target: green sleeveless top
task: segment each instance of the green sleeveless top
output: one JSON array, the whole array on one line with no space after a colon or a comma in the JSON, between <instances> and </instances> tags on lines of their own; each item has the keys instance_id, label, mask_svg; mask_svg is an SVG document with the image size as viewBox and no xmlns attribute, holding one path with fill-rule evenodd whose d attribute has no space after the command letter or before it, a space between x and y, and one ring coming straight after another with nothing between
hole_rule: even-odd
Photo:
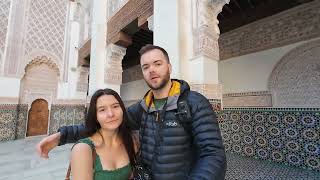
<instances>
[{"instance_id":1,"label":"green sleeveless top","mask_svg":"<svg viewBox=\"0 0 320 180\"><path fill-rule=\"evenodd\" d=\"M132 172L131 168L130 163L127 165L123 167L113 170L103 170L102 164L101 163L100 158L98 154L96 154L96 158L94 164L95 162L94 180L128 180ZM85 138L80 140L79 139L78 143L83 143L87 144L93 149L95 148L93 143L89 138Z\"/></svg>"}]
</instances>

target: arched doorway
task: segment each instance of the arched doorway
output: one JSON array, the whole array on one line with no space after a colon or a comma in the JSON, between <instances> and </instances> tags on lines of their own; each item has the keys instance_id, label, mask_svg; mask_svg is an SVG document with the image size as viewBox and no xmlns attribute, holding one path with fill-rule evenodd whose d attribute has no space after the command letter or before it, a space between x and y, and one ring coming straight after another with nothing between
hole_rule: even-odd
<instances>
[{"instance_id":1,"label":"arched doorway","mask_svg":"<svg viewBox=\"0 0 320 180\"><path fill-rule=\"evenodd\" d=\"M27 134L27 136L31 136L42 135L47 134L48 126L48 118L49 114L48 103L46 100L42 99L36 99L32 104L28 114Z\"/></svg>"}]
</instances>

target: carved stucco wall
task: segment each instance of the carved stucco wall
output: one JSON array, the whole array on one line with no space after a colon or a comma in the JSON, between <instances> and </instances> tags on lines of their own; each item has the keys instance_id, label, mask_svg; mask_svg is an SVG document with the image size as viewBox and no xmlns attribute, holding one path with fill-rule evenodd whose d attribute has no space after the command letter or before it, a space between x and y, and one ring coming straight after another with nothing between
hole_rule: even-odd
<instances>
[{"instance_id":1,"label":"carved stucco wall","mask_svg":"<svg viewBox=\"0 0 320 180\"><path fill-rule=\"evenodd\" d=\"M11 0L1 0L0 3L0 74L2 74L3 67L4 61L3 57L5 49L6 38L7 36L8 24L10 8Z\"/></svg>"},{"instance_id":2,"label":"carved stucco wall","mask_svg":"<svg viewBox=\"0 0 320 180\"><path fill-rule=\"evenodd\" d=\"M220 59L222 60L231 58L264 50L282 46L305 40L308 40L320 36L320 1L312 1L312 2L301 5L263 19L254 22L231 31L220 35L219 42Z\"/></svg>"},{"instance_id":3,"label":"carved stucco wall","mask_svg":"<svg viewBox=\"0 0 320 180\"><path fill-rule=\"evenodd\" d=\"M64 57L63 55L64 53L65 30L67 13L68 1L44 0L31 0L29 4L27 14L25 33L24 39L25 45L24 52L25 60L20 70L20 74L23 74L23 69L27 63L31 60L31 56L35 54L40 55L53 56L56 61L58 66L60 70L63 70L64 62L63 63Z\"/></svg>"},{"instance_id":4,"label":"carved stucco wall","mask_svg":"<svg viewBox=\"0 0 320 180\"><path fill-rule=\"evenodd\" d=\"M320 40L316 40L308 43L303 44L292 50L283 57L278 63L275 67L270 77L269 82L269 87L272 93L273 103L274 107L320 107L320 44Z\"/></svg>"}]
</instances>

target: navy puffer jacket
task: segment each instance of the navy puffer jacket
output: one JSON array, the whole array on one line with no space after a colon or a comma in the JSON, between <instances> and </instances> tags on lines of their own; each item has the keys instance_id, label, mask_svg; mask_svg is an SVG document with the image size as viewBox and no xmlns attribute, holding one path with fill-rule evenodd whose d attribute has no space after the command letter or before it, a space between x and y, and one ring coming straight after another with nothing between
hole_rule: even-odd
<instances>
[{"instance_id":1,"label":"navy puffer jacket","mask_svg":"<svg viewBox=\"0 0 320 180\"><path fill-rule=\"evenodd\" d=\"M145 164L151 169L153 175L153 179L158 180L182 180L191 179L198 180L202 179L209 180L217 180L224 179L226 168L226 158L218 123L216 117L208 100L202 95L194 91L190 91L189 85L185 81L179 80L172 80L173 84L170 91L166 106L166 112L161 119L161 110L156 110L152 104L152 93L150 90L142 101L131 106L128 109L129 114L136 121L141 120L140 133L142 137L140 142L141 148L141 154ZM191 112L192 120L191 127L191 132L183 126L181 120L176 116L177 110L177 103L180 95L187 92L188 91L187 101ZM145 113L142 120L138 112L142 107Z\"/></svg>"}]
</instances>

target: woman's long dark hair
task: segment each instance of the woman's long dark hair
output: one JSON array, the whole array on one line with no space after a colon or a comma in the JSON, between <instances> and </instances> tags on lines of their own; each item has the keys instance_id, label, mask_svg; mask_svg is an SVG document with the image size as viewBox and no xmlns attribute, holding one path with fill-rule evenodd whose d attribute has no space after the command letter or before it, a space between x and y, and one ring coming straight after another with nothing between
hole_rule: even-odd
<instances>
[{"instance_id":1,"label":"woman's long dark hair","mask_svg":"<svg viewBox=\"0 0 320 180\"><path fill-rule=\"evenodd\" d=\"M136 163L136 159L133 140L132 135L131 129L128 126L128 115L125 107L123 102L121 98L117 92L111 89L105 88L107 89L100 89L95 92L91 98L91 99L85 122L86 129L84 133L85 136L91 136L98 131L101 127L97 119L97 110L96 106L98 98L104 95L111 95L115 97L119 103L121 108L123 112L123 120L119 127L119 131L118 132L128 154L131 166L133 167Z\"/></svg>"}]
</instances>

